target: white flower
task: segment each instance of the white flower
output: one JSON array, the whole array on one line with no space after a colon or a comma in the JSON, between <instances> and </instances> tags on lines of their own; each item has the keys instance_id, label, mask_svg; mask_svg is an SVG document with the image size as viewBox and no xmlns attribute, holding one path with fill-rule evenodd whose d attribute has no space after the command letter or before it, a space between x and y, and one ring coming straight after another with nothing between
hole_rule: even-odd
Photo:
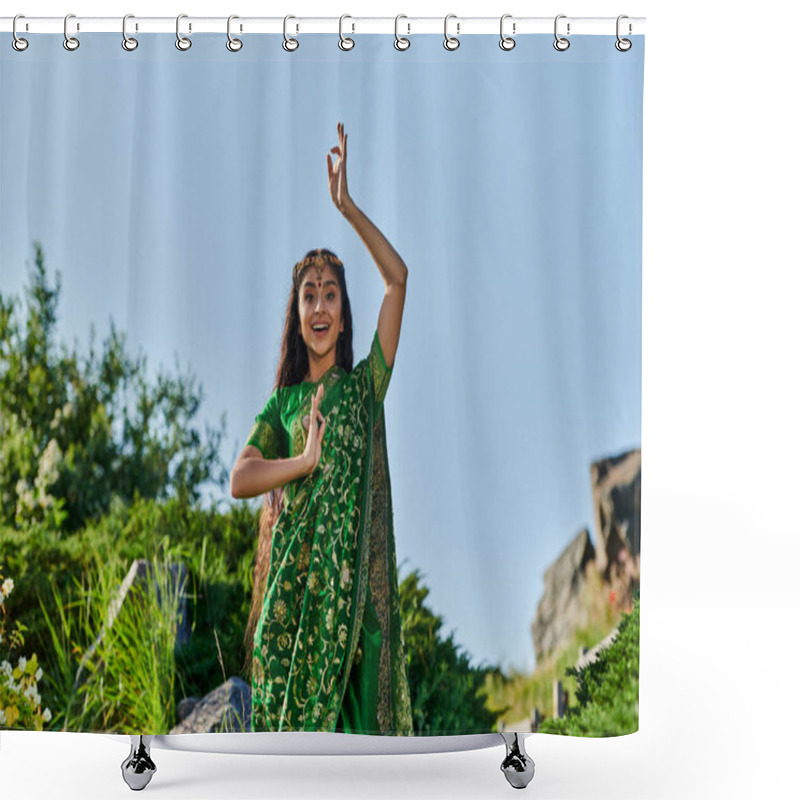
<instances>
[{"instance_id":1,"label":"white flower","mask_svg":"<svg viewBox=\"0 0 800 800\"><path fill-rule=\"evenodd\" d=\"M37 682L41 681L43 674L42 668L40 666L35 673L35 678L36 682Z\"/></svg>"},{"instance_id":2,"label":"white flower","mask_svg":"<svg viewBox=\"0 0 800 800\"><path fill-rule=\"evenodd\" d=\"M4 582L2 588L3 593L7 596L13 591L14 587L14 582L12 578L7 578Z\"/></svg>"},{"instance_id":3,"label":"white flower","mask_svg":"<svg viewBox=\"0 0 800 800\"><path fill-rule=\"evenodd\" d=\"M52 720L52 715L50 709L46 708L42 714L42 718L44 722L48 722Z\"/></svg>"},{"instance_id":4,"label":"white flower","mask_svg":"<svg viewBox=\"0 0 800 800\"><path fill-rule=\"evenodd\" d=\"M25 669L27 665L27 658L23 656L20 656L18 661L18 665L17 665L19 670L24 672Z\"/></svg>"}]
</instances>

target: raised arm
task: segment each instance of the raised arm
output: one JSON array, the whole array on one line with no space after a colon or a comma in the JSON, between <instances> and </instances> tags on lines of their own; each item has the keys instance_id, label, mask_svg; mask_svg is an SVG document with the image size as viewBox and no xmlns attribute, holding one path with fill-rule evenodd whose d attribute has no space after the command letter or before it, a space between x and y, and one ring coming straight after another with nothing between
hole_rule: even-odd
<instances>
[{"instance_id":1,"label":"raised arm","mask_svg":"<svg viewBox=\"0 0 800 800\"><path fill-rule=\"evenodd\" d=\"M366 246L379 270L386 288L378 319L377 332L387 367L393 366L399 340L405 297L408 270L402 259L378 228L355 204L348 192L346 175L347 137L344 133L342 123L337 123L339 144L330 150L338 158L335 165L329 153L327 157L329 187L334 204L353 227Z\"/></svg>"}]
</instances>

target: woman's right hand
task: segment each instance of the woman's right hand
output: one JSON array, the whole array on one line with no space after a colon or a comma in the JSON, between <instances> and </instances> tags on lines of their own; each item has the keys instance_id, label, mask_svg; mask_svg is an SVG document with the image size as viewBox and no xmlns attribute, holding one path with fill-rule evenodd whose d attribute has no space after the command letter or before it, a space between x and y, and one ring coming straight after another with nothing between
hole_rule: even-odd
<instances>
[{"instance_id":1,"label":"woman's right hand","mask_svg":"<svg viewBox=\"0 0 800 800\"><path fill-rule=\"evenodd\" d=\"M307 474L311 474L317 466L321 458L321 446L326 426L326 422L318 408L325 388L321 384L312 399L307 435L306 445L303 455L307 470Z\"/></svg>"}]
</instances>

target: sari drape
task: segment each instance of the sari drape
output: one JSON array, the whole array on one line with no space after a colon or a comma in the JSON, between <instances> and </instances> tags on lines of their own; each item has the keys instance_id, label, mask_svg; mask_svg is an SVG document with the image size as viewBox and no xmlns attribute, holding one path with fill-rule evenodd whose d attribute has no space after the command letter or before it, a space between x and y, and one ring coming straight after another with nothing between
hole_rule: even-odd
<instances>
[{"instance_id":1,"label":"sari drape","mask_svg":"<svg viewBox=\"0 0 800 800\"><path fill-rule=\"evenodd\" d=\"M271 558L261 617L254 632L252 722L254 731L311 730L411 735L412 728L406 659L400 617L389 474L386 448L383 403L392 370L386 365L376 331L369 354L348 373L335 365L317 382L277 388L257 418L247 444L255 444L266 458L291 457L304 451L307 432L303 420L309 416L312 396L321 382L325 387L320 410L327 422L320 463L311 475L286 485L283 508L273 528Z\"/></svg>"}]
</instances>

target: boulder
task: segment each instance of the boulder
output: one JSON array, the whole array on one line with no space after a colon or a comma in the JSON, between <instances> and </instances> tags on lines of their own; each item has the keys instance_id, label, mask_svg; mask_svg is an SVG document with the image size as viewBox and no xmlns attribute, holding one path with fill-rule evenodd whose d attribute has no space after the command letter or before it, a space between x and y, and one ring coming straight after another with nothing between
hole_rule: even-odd
<instances>
[{"instance_id":1,"label":"boulder","mask_svg":"<svg viewBox=\"0 0 800 800\"><path fill-rule=\"evenodd\" d=\"M178 721L181 722L185 720L192 712L200 700L200 698L194 697L186 697L179 701L177 709L177 713Z\"/></svg>"},{"instance_id":2,"label":"boulder","mask_svg":"<svg viewBox=\"0 0 800 800\"><path fill-rule=\"evenodd\" d=\"M636 449L616 456L595 461L591 466L591 479L594 507L597 556L597 566L606 580L610 580L613 564L628 560L638 564L640 549L641 465L641 449ZM622 554L623 549L628 553Z\"/></svg>"},{"instance_id":3,"label":"boulder","mask_svg":"<svg viewBox=\"0 0 800 800\"><path fill-rule=\"evenodd\" d=\"M251 702L251 686L237 677L232 677L200 700L194 707L190 714L170 731L171 734L233 732L245 732L250 730Z\"/></svg>"},{"instance_id":4,"label":"boulder","mask_svg":"<svg viewBox=\"0 0 800 800\"><path fill-rule=\"evenodd\" d=\"M586 565L595 558L595 551L588 532L584 527L546 571L544 577L544 593L538 605L536 616L531 629L537 662L564 642L568 641L576 628L586 624L586 610L580 599L581 590L586 578Z\"/></svg>"}]
</instances>

